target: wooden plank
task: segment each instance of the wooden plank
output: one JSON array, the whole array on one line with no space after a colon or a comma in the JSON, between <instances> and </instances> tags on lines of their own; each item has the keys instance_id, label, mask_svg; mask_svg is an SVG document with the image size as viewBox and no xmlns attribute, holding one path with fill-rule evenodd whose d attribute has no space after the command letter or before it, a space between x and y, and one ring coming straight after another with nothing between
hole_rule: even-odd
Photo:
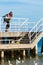
<instances>
[{"instance_id":1,"label":"wooden plank","mask_svg":"<svg viewBox=\"0 0 43 65\"><path fill-rule=\"evenodd\" d=\"M22 32L0 32L0 37L18 37L21 33Z\"/></svg>"},{"instance_id":2,"label":"wooden plank","mask_svg":"<svg viewBox=\"0 0 43 65\"><path fill-rule=\"evenodd\" d=\"M30 44L0 44L0 50L4 49L2 50L7 49L24 49L29 48L33 48L34 45Z\"/></svg>"}]
</instances>

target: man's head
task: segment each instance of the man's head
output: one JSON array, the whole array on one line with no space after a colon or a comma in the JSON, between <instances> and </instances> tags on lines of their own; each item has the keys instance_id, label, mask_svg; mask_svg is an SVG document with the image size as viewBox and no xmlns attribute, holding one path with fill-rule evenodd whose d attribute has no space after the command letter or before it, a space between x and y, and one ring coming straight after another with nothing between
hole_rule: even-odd
<instances>
[{"instance_id":1,"label":"man's head","mask_svg":"<svg viewBox=\"0 0 43 65\"><path fill-rule=\"evenodd\" d=\"M11 13L10 11L9 14L12 18L13 14L12 11Z\"/></svg>"}]
</instances>

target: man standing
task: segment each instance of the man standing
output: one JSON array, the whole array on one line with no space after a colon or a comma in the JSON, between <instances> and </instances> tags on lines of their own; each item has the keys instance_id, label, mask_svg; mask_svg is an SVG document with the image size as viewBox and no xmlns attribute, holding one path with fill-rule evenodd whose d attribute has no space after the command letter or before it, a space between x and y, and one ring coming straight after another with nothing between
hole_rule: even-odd
<instances>
[{"instance_id":1,"label":"man standing","mask_svg":"<svg viewBox=\"0 0 43 65\"><path fill-rule=\"evenodd\" d=\"M4 17L4 22L6 22L6 28L5 32L8 32L8 30L10 26L10 21L13 15L12 11L11 13L10 11L9 13L2 17Z\"/></svg>"}]
</instances>

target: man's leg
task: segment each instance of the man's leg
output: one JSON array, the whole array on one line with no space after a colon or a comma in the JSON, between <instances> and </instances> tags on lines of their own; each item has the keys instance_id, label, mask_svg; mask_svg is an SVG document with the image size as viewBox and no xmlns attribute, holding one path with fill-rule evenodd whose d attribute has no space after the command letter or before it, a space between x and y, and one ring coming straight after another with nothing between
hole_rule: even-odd
<instances>
[{"instance_id":1,"label":"man's leg","mask_svg":"<svg viewBox=\"0 0 43 65\"><path fill-rule=\"evenodd\" d=\"M10 26L10 25L11 24L7 23L5 32L8 32L8 30Z\"/></svg>"}]
</instances>

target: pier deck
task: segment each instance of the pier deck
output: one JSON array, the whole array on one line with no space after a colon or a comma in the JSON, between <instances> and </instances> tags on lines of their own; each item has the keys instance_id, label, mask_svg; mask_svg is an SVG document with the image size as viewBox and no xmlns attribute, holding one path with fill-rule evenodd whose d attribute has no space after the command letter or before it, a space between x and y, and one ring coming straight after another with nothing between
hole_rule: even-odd
<instances>
[{"instance_id":1,"label":"pier deck","mask_svg":"<svg viewBox=\"0 0 43 65\"><path fill-rule=\"evenodd\" d=\"M29 43L23 44L17 44L15 43L11 44L13 43L9 44L0 44L0 50L4 49L3 50L7 49L5 50L10 49L22 49L26 48L24 49L29 48L34 48L35 46L43 36L43 32L38 35L40 36L36 36L38 37L30 44L31 43L27 44Z\"/></svg>"}]
</instances>

